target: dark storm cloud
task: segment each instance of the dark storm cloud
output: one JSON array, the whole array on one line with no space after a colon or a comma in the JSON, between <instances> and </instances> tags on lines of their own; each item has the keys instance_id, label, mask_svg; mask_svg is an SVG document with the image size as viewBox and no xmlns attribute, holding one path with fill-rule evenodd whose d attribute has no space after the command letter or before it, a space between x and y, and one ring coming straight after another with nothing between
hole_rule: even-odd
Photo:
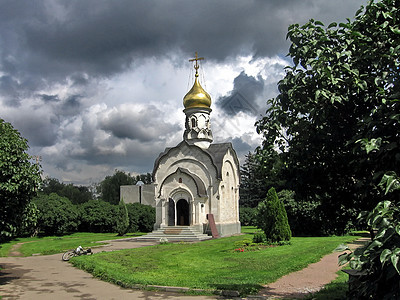
<instances>
[{"instance_id":1,"label":"dark storm cloud","mask_svg":"<svg viewBox=\"0 0 400 300\"><path fill-rule=\"evenodd\" d=\"M0 4L0 105L7 112L2 116L18 128L36 150L50 146L48 158L55 156L52 164L72 171L77 165L84 169L86 165L107 164L111 167L129 165L145 168L166 145L167 137L178 132L180 128L165 121L168 117L157 109L127 110L91 110L91 105L103 103L101 88L99 84L106 78L112 82L114 77L129 68L140 66L148 58L172 60L175 65L182 65L197 51L208 60L214 62L234 62L237 55L247 55L256 57L283 55L287 53L288 43L285 39L288 25L292 23L304 23L310 18L319 19L327 23L331 21L342 21L347 17L352 17L360 5L367 1L329 0L271 0L267 1L247 0L196 1L178 0L163 1L101 0L34 0L26 1L2 0ZM235 79L230 110L230 116L238 111L258 112L257 96L268 89L269 81L242 73ZM236 137L233 141L239 153L245 152L251 146ZM144 70L153 75L156 70ZM117 98L119 104L127 100Z\"/></svg>"},{"instance_id":2,"label":"dark storm cloud","mask_svg":"<svg viewBox=\"0 0 400 300\"><path fill-rule=\"evenodd\" d=\"M264 89L264 82L261 76L256 78L252 76L248 76L243 70L234 80L234 87L232 91L226 96L219 98L216 104L226 112L229 115L233 116L240 112L244 112L251 115L258 115L260 109L256 101L257 97L261 95Z\"/></svg>"},{"instance_id":3,"label":"dark storm cloud","mask_svg":"<svg viewBox=\"0 0 400 300\"><path fill-rule=\"evenodd\" d=\"M169 124L163 121L164 117L161 112L155 107L151 105L140 109L131 108L127 110L123 109L115 110L108 114L100 123L100 127L101 129L111 133L116 137L123 139L128 139L137 140L141 142L147 142L160 140L171 134L173 134L180 130L180 126L173 124Z\"/></svg>"},{"instance_id":4,"label":"dark storm cloud","mask_svg":"<svg viewBox=\"0 0 400 300\"><path fill-rule=\"evenodd\" d=\"M92 76L106 76L120 71L134 62L137 57L162 56L182 52L188 55L196 50L213 60L222 60L240 54L254 54L258 56L270 56L280 52L286 53L287 45L284 39L288 25L294 21L307 21L309 11L316 11L323 19L326 15L339 14L341 6L337 5L333 11L316 10L316 0L300 1L293 0L285 1L198 1L110 1L88 0L86 1L3 1L0 5L0 20L1 68L7 73L21 78L28 73L54 80L63 80L71 74L84 79L83 73ZM359 4L346 4L341 9L357 8ZM31 83L40 85L40 80Z\"/></svg>"},{"instance_id":5,"label":"dark storm cloud","mask_svg":"<svg viewBox=\"0 0 400 300\"><path fill-rule=\"evenodd\" d=\"M57 139L57 132L59 125L59 121L57 117L51 114L49 115L44 112L39 115L33 111L21 111L20 113L9 116L12 120L12 124L20 131L22 136L27 139L30 146L33 147L42 147L51 146L55 144Z\"/></svg>"}]
</instances>

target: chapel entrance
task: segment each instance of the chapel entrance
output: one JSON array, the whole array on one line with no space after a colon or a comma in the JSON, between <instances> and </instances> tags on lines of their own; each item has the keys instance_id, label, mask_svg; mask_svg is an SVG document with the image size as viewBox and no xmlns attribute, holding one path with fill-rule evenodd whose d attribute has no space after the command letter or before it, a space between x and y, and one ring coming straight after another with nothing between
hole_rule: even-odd
<instances>
[{"instance_id":1,"label":"chapel entrance","mask_svg":"<svg viewBox=\"0 0 400 300\"><path fill-rule=\"evenodd\" d=\"M189 226L189 206L188 202L184 199L180 199L177 203L176 205L177 221L177 225L180 226Z\"/></svg>"}]
</instances>

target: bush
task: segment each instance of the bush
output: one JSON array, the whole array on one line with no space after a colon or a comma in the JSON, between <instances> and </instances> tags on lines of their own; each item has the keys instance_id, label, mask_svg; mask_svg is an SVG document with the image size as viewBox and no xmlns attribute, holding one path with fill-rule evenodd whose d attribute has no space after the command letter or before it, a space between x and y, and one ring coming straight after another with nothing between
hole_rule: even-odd
<instances>
[{"instance_id":1,"label":"bush","mask_svg":"<svg viewBox=\"0 0 400 300\"><path fill-rule=\"evenodd\" d=\"M300 201L295 199L295 192L288 190L283 190L276 194L284 205L287 214L288 220L293 236L315 236L326 235L323 231L322 213L320 207L320 203L315 201L308 202L304 201Z\"/></svg>"},{"instance_id":2,"label":"bush","mask_svg":"<svg viewBox=\"0 0 400 300\"><path fill-rule=\"evenodd\" d=\"M115 228L116 206L104 201L100 200L90 200L80 206L81 220L80 231L93 232L105 233L106 232L114 232Z\"/></svg>"},{"instance_id":3,"label":"bush","mask_svg":"<svg viewBox=\"0 0 400 300\"><path fill-rule=\"evenodd\" d=\"M138 231L143 232L150 232L153 230L155 221L155 208L147 205L143 205L139 203L127 203L126 206L128 211L129 221L129 227L128 232L134 232Z\"/></svg>"},{"instance_id":4,"label":"bush","mask_svg":"<svg viewBox=\"0 0 400 300\"><path fill-rule=\"evenodd\" d=\"M256 208L246 207L240 207L239 210L239 219L241 223L242 226L256 226L256 216L257 212Z\"/></svg>"},{"instance_id":5,"label":"bush","mask_svg":"<svg viewBox=\"0 0 400 300\"><path fill-rule=\"evenodd\" d=\"M255 233L253 237L253 243L265 243L267 239L265 233L261 232L257 232L259 233Z\"/></svg>"},{"instance_id":6,"label":"bush","mask_svg":"<svg viewBox=\"0 0 400 300\"><path fill-rule=\"evenodd\" d=\"M38 224L38 219L39 211L36 206L35 203L31 202L26 206L24 213L24 216L17 234L20 237L26 237L33 236L37 234Z\"/></svg>"},{"instance_id":7,"label":"bush","mask_svg":"<svg viewBox=\"0 0 400 300\"><path fill-rule=\"evenodd\" d=\"M53 193L49 195L41 195L35 198L34 202L39 212L38 215L38 226L39 230L46 235L61 235L69 233L76 231L80 222L78 209L72 204L70 200L64 197L60 197L59 195Z\"/></svg>"},{"instance_id":8,"label":"bush","mask_svg":"<svg viewBox=\"0 0 400 300\"><path fill-rule=\"evenodd\" d=\"M129 226L129 222L128 211L123 199L121 199L118 206L117 210L116 229L117 232L119 236L122 236L126 234L128 230Z\"/></svg>"},{"instance_id":9,"label":"bush","mask_svg":"<svg viewBox=\"0 0 400 300\"><path fill-rule=\"evenodd\" d=\"M291 232L286 212L282 202L280 201L274 188L271 188L268 192L265 200L258 205L257 210L257 226L263 230L266 236L267 241L270 242L289 241L291 237Z\"/></svg>"}]
</instances>

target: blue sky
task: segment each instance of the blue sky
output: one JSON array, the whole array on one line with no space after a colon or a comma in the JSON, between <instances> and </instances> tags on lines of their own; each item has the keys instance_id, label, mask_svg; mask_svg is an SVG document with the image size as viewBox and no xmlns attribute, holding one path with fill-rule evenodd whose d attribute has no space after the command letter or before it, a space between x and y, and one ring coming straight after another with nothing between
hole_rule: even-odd
<instances>
[{"instance_id":1,"label":"blue sky","mask_svg":"<svg viewBox=\"0 0 400 300\"><path fill-rule=\"evenodd\" d=\"M211 123L215 142L232 142L240 158L260 144L262 138L256 134L254 124L265 112L266 100L277 95L277 83L284 75L284 67L292 63L286 56L290 44L285 40L288 26L294 23L304 24L311 18L323 21L327 25L331 22L341 22L353 17L356 10L367 1L336 0L238 1L233 0L217 1L113 1L89 0L81 1L34 1L0 1L0 117L10 123L28 139L31 154L42 156L43 175L78 184L89 184L98 182L118 168L133 174L151 172L155 158L166 147L174 146L182 140L184 125L182 99L193 83L193 68L189 60L196 50L205 59L200 66L201 83L212 98Z\"/></svg>"}]
</instances>

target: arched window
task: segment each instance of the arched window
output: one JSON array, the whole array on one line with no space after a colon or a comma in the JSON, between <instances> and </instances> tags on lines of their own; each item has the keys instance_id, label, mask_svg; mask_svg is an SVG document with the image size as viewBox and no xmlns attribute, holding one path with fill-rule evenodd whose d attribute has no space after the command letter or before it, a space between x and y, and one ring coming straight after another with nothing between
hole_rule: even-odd
<instances>
[{"instance_id":1,"label":"arched window","mask_svg":"<svg viewBox=\"0 0 400 300\"><path fill-rule=\"evenodd\" d=\"M179 180L179 183L182 183L182 178L179 178L178 182Z\"/></svg>"},{"instance_id":2,"label":"arched window","mask_svg":"<svg viewBox=\"0 0 400 300\"><path fill-rule=\"evenodd\" d=\"M191 127L193 128L197 127L197 124L195 123L197 123L195 118L192 118L191 121Z\"/></svg>"}]
</instances>

